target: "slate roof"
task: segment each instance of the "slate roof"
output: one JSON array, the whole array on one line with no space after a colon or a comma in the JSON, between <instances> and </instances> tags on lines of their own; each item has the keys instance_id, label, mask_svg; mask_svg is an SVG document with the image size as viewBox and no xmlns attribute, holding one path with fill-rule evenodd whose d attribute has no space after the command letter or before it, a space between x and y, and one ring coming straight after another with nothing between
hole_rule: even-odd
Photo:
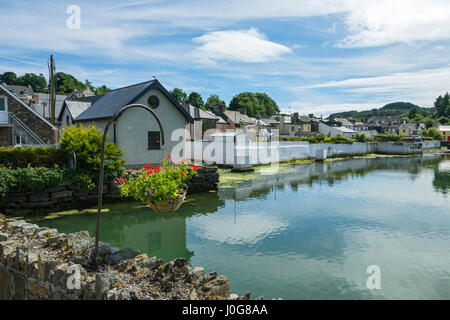
<instances>
[{"instance_id":1,"label":"slate roof","mask_svg":"<svg viewBox=\"0 0 450 320\"><path fill-rule=\"evenodd\" d=\"M209 112L193 106L189 104L183 103L179 103L188 111L192 118L196 119L219 120L219 117L216 116L210 112Z\"/></svg>"},{"instance_id":2,"label":"slate roof","mask_svg":"<svg viewBox=\"0 0 450 320\"><path fill-rule=\"evenodd\" d=\"M108 119L112 117L115 113L125 106L134 103L143 95L148 91L152 89L159 89L173 105L185 116L188 121L192 123L193 119L189 114L167 91L160 83L157 79L145 82L113 90L100 97L93 102L90 108L81 113L78 117L74 119L77 122L93 120Z\"/></svg>"},{"instance_id":3,"label":"slate roof","mask_svg":"<svg viewBox=\"0 0 450 320\"><path fill-rule=\"evenodd\" d=\"M242 113L238 111L226 110L225 110L225 114L229 119L235 123L245 123L254 124L254 120L253 122L246 114L242 114Z\"/></svg>"},{"instance_id":4,"label":"slate roof","mask_svg":"<svg viewBox=\"0 0 450 320\"><path fill-rule=\"evenodd\" d=\"M92 103L88 102L65 100L63 106L61 109L58 117L58 121L62 121L62 116L65 108L67 108L72 118L73 119L74 119L80 115L80 114L91 106L91 104Z\"/></svg>"}]
</instances>

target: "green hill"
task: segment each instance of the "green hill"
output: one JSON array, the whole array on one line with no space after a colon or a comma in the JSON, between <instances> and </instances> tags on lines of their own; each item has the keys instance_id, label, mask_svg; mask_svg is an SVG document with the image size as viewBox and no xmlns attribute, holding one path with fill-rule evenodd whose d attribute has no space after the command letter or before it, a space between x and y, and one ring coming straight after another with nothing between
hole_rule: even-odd
<instances>
[{"instance_id":1,"label":"green hill","mask_svg":"<svg viewBox=\"0 0 450 320\"><path fill-rule=\"evenodd\" d=\"M357 120L364 120L373 116L379 116L406 115L412 108L417 107L420 113L424 116L433 116L435 113L435 108L423 108L408 102L395 102L386 105L379 109L375 108L370 110L360 111L350 111L331 114L330 117L345 118L349 119L349 118Z\"/></svg>"}]
</instances>

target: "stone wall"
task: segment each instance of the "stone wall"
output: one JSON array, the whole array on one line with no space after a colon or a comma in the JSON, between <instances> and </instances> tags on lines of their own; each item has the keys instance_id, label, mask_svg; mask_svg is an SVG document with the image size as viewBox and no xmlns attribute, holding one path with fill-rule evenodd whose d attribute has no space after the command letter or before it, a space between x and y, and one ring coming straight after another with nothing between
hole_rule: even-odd
<instances>
[{"instance_id":1,"label":"stone wall","mask_svg":"<svg viewBox=\"0 0 450 320\"><path fill-rule=\"evenodd\" d=\"M56 143L56 131L52 127L33 112L26 107L21 103L12 97L10 95L0 88L0 95L7 95L8 112L12 112L27 126L36 134L47 144L52 144Z\"/></svg>"},{"instance_id":2,"label":"stone wall","mask_svg":"<svg viewBox=\"0 0 450 320\"><path fill-rule=\"evenodd\" d=\"M193 177L190 181L187 182L188 188L188 193L205 192L212 190L217 190L218 188L217 186L219 182L220 178L218 171L218 166L202 166L198 168L197 175Z\"/></svg>"},{"instance_id":3,"label":"stone wall","mask_svg":"<svg viewBox=\"0 0 450 320\"><path fill-rule=\"evenodd\" d=\"M26 210L40 212L54 211L77 208L85 208L96 204L97 202L98 188L88 191L82 191L71 185L70 182L66 182L59 185L38 191L26 192L13 192L9 194L7 199L0 207L1 211L7 214L20 210ZM104 185L103 194L103 198L105 202L112 201L121 198L118 190L113 183L108 183Z\"/></svg>"},{"instance_id":4,"label":"stone wall","mask_svg":"<svg viewBox=\"0 0 450 320\"><path fill-rule=\"evenodd\" d=\"M99 269L94 269L90 263L92 259L94 242L86 231L69 234L58 233L56 229L49 229L25 222L0 217L0 299L31 300L78 300L185 299L199 300L208 299L249 299L249 294L241 297L231 293L229 280L224 276L217 276L216 272L205 274L204 269L200 267L192 268L186 259L181 258L165 263L161 260L135 251L129 248L121 249L112 247L105 243L99 243Z\"/></svg>"},{"instance_id":5,"label":"stone wall","mask_svg":"<svg viewBox=\"0 0 450 320\"><path fill-rule=\"evenodd\" d=\"M7 147L12 145L13 144L12 137L12 132L11 127L0 127L0 147Z\"/></svg>"}]
</instances>

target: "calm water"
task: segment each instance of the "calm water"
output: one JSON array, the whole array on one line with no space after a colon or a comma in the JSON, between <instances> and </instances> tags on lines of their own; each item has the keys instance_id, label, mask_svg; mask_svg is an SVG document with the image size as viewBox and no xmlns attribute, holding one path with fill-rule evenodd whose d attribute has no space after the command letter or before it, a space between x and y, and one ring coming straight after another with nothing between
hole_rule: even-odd
<instances>
[{"instance_id":1,"label":"calm water","mask_svg":"<svg viewBox=\"0 0 450 320\"><path fill-rule=\"evenodd\" d=\"M230 277L233 292L242 294L251 291L253 299L264 294L266 298L303 299L366 299L379 298L450 299L450 156L428 156L414 158L392 158L360 159L282 167L278 174L225 174L219 192L191 195L186 203L175 213L158 214L133 202L106 206L111 210L103 215L101 239L119 247L127 246L167 260L179 257L189 258L193 266L203 266L208 271L215 270ZM38 224L57 228L64 233L87 229L94 235L95 213L42 221ZM366 286L368 265L378 265L381 269L381 290L368 290Z\"/></svg>"}]
</instances>

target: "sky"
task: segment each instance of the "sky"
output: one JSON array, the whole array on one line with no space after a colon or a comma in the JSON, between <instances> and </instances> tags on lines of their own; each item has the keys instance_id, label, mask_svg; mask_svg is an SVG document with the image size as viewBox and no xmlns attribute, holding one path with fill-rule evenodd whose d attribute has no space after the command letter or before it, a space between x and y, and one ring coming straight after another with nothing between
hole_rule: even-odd
<instances>
[{"instance_id":1,"label":"sky","mask_svg":"<svg viewBox=\"0 0 450 320\"><path fill-rule=\"evenodd\" d=\"M155 75L168 90L178 86L188 92L197 91L206 99L215 93L227 103L238 93L246 91L267 93L276 101L283 112L322 115L340 111L373 109L395 101L408 101L424 107L431 107L436 97L450 90L450 0L290 0L164 1L160 0L138 1L64 1L28 1L0 0L0 72L13 71L20 75L26 72L41 73L47 76L49 55L54 54L57 70L72 74L82 81L89 79L96 87L105 84L109 87L116 88L150 80ZM73 9L73 5L79 8L79 21Z\"/></svg>"}]
</instances>

